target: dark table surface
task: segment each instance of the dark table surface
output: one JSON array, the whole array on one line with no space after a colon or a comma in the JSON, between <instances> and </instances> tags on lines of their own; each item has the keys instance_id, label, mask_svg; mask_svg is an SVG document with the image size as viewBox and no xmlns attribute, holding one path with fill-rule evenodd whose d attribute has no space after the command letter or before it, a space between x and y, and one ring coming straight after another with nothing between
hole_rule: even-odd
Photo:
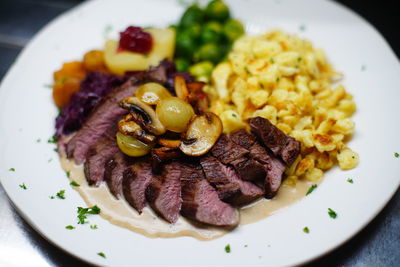
<instances>
[{"instance_id":1,"label":"dark table surface","mask_svg":"<svg viewBox=\"0 0 400 267\"><path fill-rule=\"evenodd\" d=\"M342 246L325 256L313 262L308 266L400 266L400 194L398 190L388 204L370 224L349 241ZM87 265L50 244L37 233L22 219L14 208L0 185L0 266L25 266L28 261L30 266L87 266ZM56 16L80 3L80 0L0 0L0 79L4 76L10 66L23 48L34 34L47 23ZM400 41L397 21L398 17L396 1L346 1L340 1L364 17L381 32L399 58L400 52Z\"/></svg>"}]
</instances>

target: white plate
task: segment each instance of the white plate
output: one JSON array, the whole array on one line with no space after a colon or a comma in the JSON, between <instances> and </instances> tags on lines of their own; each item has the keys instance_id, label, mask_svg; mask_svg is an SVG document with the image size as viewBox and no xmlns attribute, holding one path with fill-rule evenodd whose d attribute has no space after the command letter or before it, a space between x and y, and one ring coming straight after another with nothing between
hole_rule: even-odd
<instances>
[{"instance_id":1,"label":"white plate","mask_svg":"<svg viewBox=\"0 0 400 267\"><path fill-rule=\"evenodd\" d=\"M294 265L306 262L332 250L350 238L366 225L384 206L398 187L400 180L400 158L395 158L394 152L400 152L398 113L397 105L400 98L400 72L399 63L390 48L377 31L357 15L335 3L321 0L303 1L296 0L266 1L228 1L235 16L244 21L249 32L256 32L278 28L309 38L317 46L323 48L336 69L345 74L345 84L348 91L354 94L358 109L354 117L356 124L356 133L350 143L351 147L361 155L361 163L356 169L345 172L335 169L328 172L324 182L310 195L291 207L257 223L241 227L219 239L205 242L189 237L170 239L151 239L111 224L97 216L91 216L90 221L99 225L99 230L92 230L87 225L78 227L72 231L64 229L66 225L76 224L76 207L85 205L82 199L69 185L51 145L46 141L54 132L53 124L57 111L51 100L51 90L43 86L51 83L52 72L60 67L63 62L81 58L85 51L103 46L106 25L111 25L115 33L129 25L151 25L162 26L175 21L184 9L175 1L139 1L99 1L87 2L61 16L44 28L24 50L2 82L0 94L0 157L1 182L12 201L32 226L51 242L77 257L95 264L118 266L185 266L207 266L211 265L238 266ZM66 200L48 199L60 189L66 189ZM329 207L338 212L338 219L331 219L326 212ZM229 243L233 251L229 254L225 253L224 248ZM310 234L304 234L302 228L309 226ZM103 251L108 258L104 259L96 254ZM25 191L18 186L23 183L29 188ZM354 185L345 181L350 177L354 179ZM8 168L15 168L15 172L10 172Z\"/></svg>"}]
</instances>

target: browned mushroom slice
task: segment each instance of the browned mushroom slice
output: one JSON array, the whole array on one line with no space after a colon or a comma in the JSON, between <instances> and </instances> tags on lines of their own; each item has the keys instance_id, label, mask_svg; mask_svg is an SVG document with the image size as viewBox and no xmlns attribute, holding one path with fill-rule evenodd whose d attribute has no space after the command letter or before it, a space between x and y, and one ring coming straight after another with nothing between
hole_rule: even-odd
<instances>
[{"instance_id":1,"label":"browned mushroom slice","mask_svg":"<svg viewBox=\"0 0 400 267\"><path fill-rule=\"evenodd\" d=\"M208 110L209 102L207 96L207 95L203 90L205 83L201 82L192 82L186 84L187 87L189 92L188 99L189 103L193 106L197 114L200 114Z\"/></svg>"},{"instance_id":2,"label":"browned mushroom slice","mask_svg":"<svg viewBox=\"0 0 400 267\"><path fill-rule=\"evenodd\" d=\"M122 119L118 122L118 128L121 133L125 135L130 135L135 137L139 140L146 143L151 143L155 140L155 136L147 133L135 122L133 120L133 115L129 113Z\"/></svg>"},{"instance_id":3,"label":"browned mushroom slice","mask_svg":"<svg viewBox=\"0 0 400 267\"><path fill-rule=\"evenodd\" d=\"M156 135L160 135L166 132L166 130L162 123L158 119L154 110L149 106L142 102L136 97L129 97L120 102L121 107L130 111L132 116L132 120L139 124L142 128Z\"/></svg>"},{"instance_id":4,"label":"browned mushroom slice","mask_svg":"<svg viewBox=\"0 0 400 267\"><path fill-rule=\"evenodd\" d=\"M177 149L178 149L181 143L181 140L177 140L162 138L158 138L157 141L158 144L164 147L172 148Z\"/></svg>"},{"instance_id":5,"label":"browned mushroom slice","mask_svg":"<svg viewBox=\"0 0 400 267\"><path fill-rule=\"evenodd\" d=\"M200 156L208 152L212 147L218 139L222 132L222 123L219 117L213 113L207 111L204 115L196 116L189 125L185 137L180 144L180 148L183 153L190 156Z\"/></svg>"},{"instance_id":6,"label":"browned mushroom slice","mask_svg":"<svg viewBox=\"0 0 400 267\"><path fill-rule=\"evenodd\" d=\"M177 75L179 76L175 76L174 81L174 86L176 94L177 97L185 101L188 101L188 97L189 93L188 89L186 85L185 77Z\"/></svg>"}]
</instances>

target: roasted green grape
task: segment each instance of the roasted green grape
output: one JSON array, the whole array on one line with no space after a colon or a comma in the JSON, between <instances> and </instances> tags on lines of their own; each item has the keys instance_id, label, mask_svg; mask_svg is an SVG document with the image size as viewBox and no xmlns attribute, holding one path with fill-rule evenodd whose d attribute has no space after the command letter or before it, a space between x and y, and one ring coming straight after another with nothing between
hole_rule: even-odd
<instances>
[{"instance_id":1,"label":"roasted green grape","mask_svg":"<svg viewBox=\"0 0 400 267\"><path fill-rule=\"evenodd\" d=\"M122 133L118 132L117 131L116 137L118 146L123 153L129 156L135 157L139 157L145 155L150 152L150 150L154 147L155 143L154 142L147 144L140 141L134 137L133 136L123 135Z\"/></svg>"},{"instance_id":2,"label":"roasted green grape","mask_svg":"<svg viewBox=\"0 0 400 267\"><path fill-rule=\"evenodd\" d=\"M157 117L167 130L178 133L185 132L187 128L187 126L194 114L194 111L191 105L183 100L177 97L172 97L161 100L157 105L156 110Z\"/></svg>"},{"instance_id":3,"label":"roasted green grape","mask_svg":"<svg viewBox=\"0 0 400 267\"><path fill-rule=\"evenodd\" d=\"M151 82L152 83L147 83L142 85L137 89L136 93L136 97L140 99L143 102L150 105L154 105L158 103L159 101L163 99L171 96L170 92L163 86L157 83Z\"/></svg>"}]
</instances>

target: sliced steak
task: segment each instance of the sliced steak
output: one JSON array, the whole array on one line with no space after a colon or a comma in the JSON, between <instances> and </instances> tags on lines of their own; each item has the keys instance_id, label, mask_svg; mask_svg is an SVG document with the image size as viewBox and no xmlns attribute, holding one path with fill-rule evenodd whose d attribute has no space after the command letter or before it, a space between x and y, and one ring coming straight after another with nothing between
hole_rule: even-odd
<instances>
[{"instance_id":1,"label":"sliced steak","mask_svg":"<svg viewBox=\"0 0 400 267\"><path fill-rule=\"evenodd\" d=\"M111 193L118 199L119 199L122 193L122 186L123 174L124 170L126 170L128 166L132 165L135 158L132 158L125 155L119 150L109 158L106 162L104 166L105 169L104 174L104 179L106 182Z\"/></svg>"},{"instance_id":2,"label":"sliced steak","mask_svg":"<svg viewBox=\"0 0 400 267\"><path fill-rule=\"evenodd\" d=\"M212 155L215 157L220 161L225 164L231 163L231 162L243 157L247 155L249 152L248 150L236 144L230 139L228 135L224 134L222 134L211 150Z\"/></svg>"},{"instance_id":3,"label":"sliced steak","mask_svg":"<svg viewBox=\"0 0 400 267\"><path fill-rule=\"evenodd\" d=\"M262 164L255 160L250 158L250 159L246 158L242 158L231 162L231 164L234 168L236 170L237 174L240 178L240 179L248 181L255 181L264 178L266 175L266 170L264 166Z\"/></svg>"},{"instance_id":4,"label":"sliced steak","mask_svg":"<svg viewBox=\"0 0 400 267\"><path fill-rule=\"evenodd\" d=\"M150 205L153 209L155 211L166 220L171 223L175 223L178 219L182 203L181 194L180 178L181 174L181 168L180 163L176 162L172 162L164 165L163 167L162 174L154 176L146 190L146 198Z\"/></svg>"},{"instance_id":5,"label":"sliced steak","mask_svg":"<svg viewBox=\"0 0 400 267\"><path fill-rule=\"evenodd\" d=\"M124 196L128 203L140 213L141 213L146 204L145 192L147 187L154 178L154 176L152 172L150 163L146 160L141 160L128 167L123 173L123 179L122 184L123 192Z\"/></svg>"},{"instance_id":6,"label":"sliced steak","mask_svg":"<svg viewBox=\"0 0 400 267\"><path fill-rule=\"evenodd\" d=\"M239 215L238 211L228 204L220 200L216 191L207 181L200 166L187 165L182 168L181 181L182 191L182 205L181 214L186 218L205 224L216 226L222 226L233 227L238 225L239 221Z\"/></svg>"},{"instance_id":7,"label":"sliced steak","mask_svg":"<svg viewBox=\"0 0 400 267\"><path fill-rule=\"evenodd\" d=\"M77 164L83 163L85 161L89 148L96 143L102 134L109 128L111 124L125 114L127 111L119 107L118 104L123 98L133 95L133 94L137 87L132 85L132 82L129 80L121 86L115 89L98 104L91 113L81 128L68 143L66 149L67 155L70 159L72 156Z\"/></svg>"},{"instance_id":8,"label":"sliced steak","mask_svg":"<svg viewBox=\"0 0 400 267\"><path fill-rule=\"evenodd\" d=\"M289 167L295 160L300 152L300 143L293 138L284 134L284 133L267 120L261 117L256 117L249 120L252 133L256 135L264 145L272 151L275 156L279 156Z\"/></svg>"},{"instance_id":9,"label":"sliced steak","mask_svg":"<svg viewBox=\"0 0 400 267\"><path fill-rule=\"evenodd\" d=\"M204 157L199 161L203 169L205 175L208 182L215 187L221 200L230 203L234 205L244 205L249 203L262 196L264 191L254 184L250 182L241 180L237 175L233 168L229 166L223 164L213 156L208 155Z\"/></svg>"},{"instance_id":10,"label":"sliced steak","mask_svg":"<svg viewBox=\"0 0 400 267\"><path fill-rule=\"evenodd\" d=\"M117 130L116 125L112 125L98 140L97 143L93 145L89 148L87 157L86 161L84 165L84 172L89 185L99 185L100 182L104 181L105 165L106 161L117 152L119 151L116 141L115 134Z\"/></svg>"},{"instance_id":11,"label":"sliced steak","mask_svg":"<svg viewBox=\"0 0 400 267\"><path fill-rule=\"evenodd\" d=\"M286 167L284 163L279 159L272 156L271 156L270 160L266 166L267 168L267 176L265 180L264 181L265 197L269 199L273 198L275 196L279 189L281 185L283 178L283 174L285 170Z\"/></svg>"},{"instance_id":12,"label":"sliced steak","mask_svg":"<svg viewBox=\"0 0 400 267\"><path fill-rule=\"evenodd\" d=\"M286 167L284 163L280 159L276 157L257 142L256 136L243 130L231 134L231 140L249 150L249 156L253 159L260 163L263 167L265 172L264 175L264 183L265 197L270 199L274 197L279 189L283 178L283 174ZM246 172L245 167L243 172ZM252 172L249 169L248 172Z\"/></svg>"}]
</instances>

